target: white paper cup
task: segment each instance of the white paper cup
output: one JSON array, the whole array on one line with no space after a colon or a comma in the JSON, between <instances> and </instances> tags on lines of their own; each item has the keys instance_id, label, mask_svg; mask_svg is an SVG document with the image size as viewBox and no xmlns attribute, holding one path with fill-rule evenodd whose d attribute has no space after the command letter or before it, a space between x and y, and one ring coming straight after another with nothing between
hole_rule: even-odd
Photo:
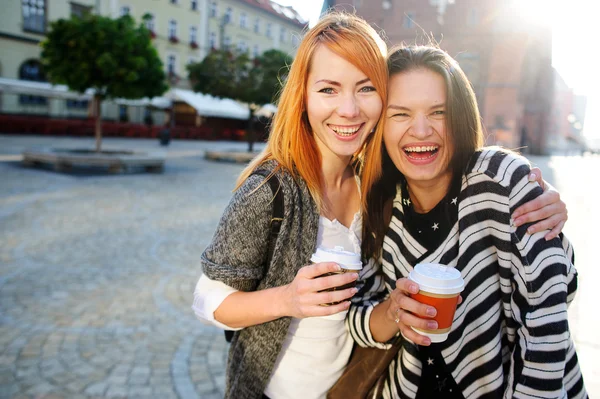
<instances>
[{"instance_id":1,"label":"white paper cup","mask_svg":"<svg viewBox=\"0 0 600 399\"><path fill-rule=\"evenodd\" d=\"M411 294L412 298L422 303L435 307L437 311L436 315L433 319L438 322L438 329L434 330L425 330L412 327L417 333L428 337L435 343L446 341L451 328L460 292L464 290L464 282L459 271L454 268L440 264L428 263L422 264L417 264L409 274L409 279L413 281L419 285L420 290L418 294Z\"/></svg>"},{"instance_id":2,"label":"white paper cup","mask_svg":"<svg viewBox=\"0 0 600 399\"><path fill-rule=\"evenodd\" d=\"M332 249L319 247L311 257L311 261L314 263L329 262L334 262L340 265L341 269L339 272L331 272L318 277L322 277L349 272L359 272L362 268L362 263L360 254L344 250L342 246L337 246ZM354 281L345 285L324 290L322 291L336 291L354 287L356 285L356 281ZM338 301L334 303L322 304L323 306L327 306L339 303Z\"/></svg>"}]
</instances>

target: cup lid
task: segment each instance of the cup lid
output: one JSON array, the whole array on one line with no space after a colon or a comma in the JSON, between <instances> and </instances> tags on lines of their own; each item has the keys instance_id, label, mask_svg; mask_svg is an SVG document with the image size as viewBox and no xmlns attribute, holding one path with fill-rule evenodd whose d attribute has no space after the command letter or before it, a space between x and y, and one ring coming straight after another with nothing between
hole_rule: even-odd
<instances>
[{"instance_id":1,"label":"cup lid","mask_svg":"<svg viewBox=\"0 0 600 399\"><path fill-rule=\"evenodd\" d=\"M345 269L358 270L362 269L362 263L360 254L344 250L343 246L336 246L333 248L327 248L319 247L311 257L311 261L315 263L324 262L333 262L338 263L341 267Z\"/></svg>"},{"instance_id":2,"label":"cup lid","mask_svg":"<svg viewBox=\"0 0 600 399\"><path fill-rule=\"evenodd\" d=\"M423 263L421 264L417 264L409 274L409 279L410 279L418 284L421 290L433 293L442 294L453 294L462 292L464 288L464 282L459 271L454 268L440 264L430 263Z\"/></svg>"}]
</instances>

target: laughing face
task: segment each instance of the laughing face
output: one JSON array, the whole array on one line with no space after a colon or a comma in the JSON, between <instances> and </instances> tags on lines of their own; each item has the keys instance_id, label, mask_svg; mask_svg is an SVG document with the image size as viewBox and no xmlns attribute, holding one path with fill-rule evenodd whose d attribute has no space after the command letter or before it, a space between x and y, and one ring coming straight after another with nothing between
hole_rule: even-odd
<instances>
[{"instance_id":1,"label":"laughing face","mask_svg":"<svg viewBox=\"0 0 600 399\"><path fill-rule=\"evenodd\" d=\"M348 159L360 150L367 138L378 121L382 110L382 100L370 80L362 71L346 60L330 50L325 46L321 45L314 53L307 84L307 113L309 122L317 144L324 160L335 158Z\"/></svg>"},{"instance_id":2,"label":"laughing face","mask_svg":"<svg viewBox=\"0 0 600 399\"><path fill-rule=\"evenodd\" d=\"M451 179L451 172L448 167L452 151L451 143L446 130L446 85L442 76L427 69L417 69L396 74L389 80L389 94L385 120L384 141L389 155L397 168L406 177L408 184L430 185L445 184Z\"/></svg>"}]
</instances>

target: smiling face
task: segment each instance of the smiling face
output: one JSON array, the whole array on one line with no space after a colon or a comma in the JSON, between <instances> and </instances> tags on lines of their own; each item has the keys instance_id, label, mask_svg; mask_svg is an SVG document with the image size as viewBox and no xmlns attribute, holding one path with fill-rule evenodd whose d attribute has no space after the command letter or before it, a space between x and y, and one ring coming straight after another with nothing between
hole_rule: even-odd
<instances>
[{"instance_id":1,"label":"smiling face","mask_svg":"<svg viewBox=\"0 0 600 399\"><path fill-rule=\"evenodd\" d=\"M385 117L384 140L388 154L398 169L406 177L408 184L438 184L450 182L451 174L449 164L452 152L452 144L447 132L446 119L446 84L442 76L428 69L421 68L395 74L390 78L388 104Z\"/></svg>"},{"instance_id":2,"label":"smiling face","mask_svg":"<svg viewBox=\"0 0 600 399\"><path fill-rule=\"evenodd\" d=\"M307 84L307 100L306 109L310 126L323 159L328 159L332 157L350 158L361 149L367 138L378 121L381 114L383 102L369 78L358 68L321 44L314 52Z\"/></svg>"}]
</instances>

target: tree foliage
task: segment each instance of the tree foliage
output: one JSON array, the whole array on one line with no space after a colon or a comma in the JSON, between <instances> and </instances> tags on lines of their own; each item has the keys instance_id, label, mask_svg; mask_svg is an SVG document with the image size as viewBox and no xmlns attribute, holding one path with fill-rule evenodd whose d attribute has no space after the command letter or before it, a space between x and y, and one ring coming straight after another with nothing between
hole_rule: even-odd
<instances>
[{"instance_id":1,"label":"tree foliage","mask_svg":"<svg viewBox=\"0 0 600 399\"><path fill-rule=\"evenodd\" d=\"M47 37L42 43L41 59L48 79L54 84L65 84L71 89L82 93L89 88L95 89L93 105L95 120L96 151L100 151L101 143L101 129L100 102L105 98L121 98L132 99L162 95L167 89L162 63L151 41L150 33L142 23L136 26L134 20L128 16L115 19L87 13L84 17L73 17L69 19L60 19L52 23Z\"/></svg>"},{"instance_id":2,"label":"tree foliage","mask_svg":"<svg viewBox=\"0 0 600 399\"><path fill-rule=\"evenodd\" d=\"M42 61L45 71L51 82L65 84L75 91L83 92L89 88L93 88L104 98L126 98L131 99L158 96L164 93L167 89L162 63L151 41L150 33L142 23L136 26L134 21L129 15L116 19L90 14L80 18L60 19L52 23L46 39L42 43Z\"/></svg>"},{"instance_id":3,"label":"tree foliage","mask_svg":"<svg viewBox=\"0 0 600 399\"><path fill-rule=\"evenodd\" d=\"M239 52L227 50L214 50L204 58L202 62L188 65L189 78L195 91L221 98L230 98L247 103L260 105L273 102L287 73L287 69L292 59L286 54L278 50L269 50L252 61L246 52Z\"/></svg>"},{"instance_id":4,"label":"tree foliage","mask_svg":"<svg viewBox=\"0 0 600 399\"><path fill-rule=\"evenodd\" d=\"M293 59L287 54L278 50L273 49L266 51L254 60L255 67L251 69L252 80L254 83L255 102L259 104L272 103L281 89L287 77L288 71Z\"/></svg>"}]
</instances>

